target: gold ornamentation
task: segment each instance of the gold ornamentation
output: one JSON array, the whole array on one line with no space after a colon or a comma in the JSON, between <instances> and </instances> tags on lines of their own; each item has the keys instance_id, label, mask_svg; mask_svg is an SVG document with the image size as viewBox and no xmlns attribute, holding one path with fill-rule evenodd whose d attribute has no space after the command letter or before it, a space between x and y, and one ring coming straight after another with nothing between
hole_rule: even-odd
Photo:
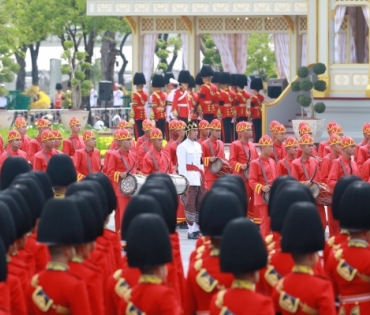
<instances>
[{"instance_id":1,"label":"gold ornamentation","mask_svg":"<svg viewBox=\"0 0 370 315\"><path fill-rule=\"evenodd\" d=\"M154 18L143 18L141 23L141 27L142 31L154 31Z\"/></svg>"},{"instance_id":2,"label":"gold ornamentation","mask_svg":"<svg viewBox=\"0 0 370 315\"><path fill-rule=\"evenodd\" d=\"M115 3L115 12L124 13L130 13L131 11L131 4L129 3Z\"/></svg>"},{"instance_id":3,"label":"gold ornamentation","mask_svg":"<svg viewBox=\"0 0 370 315\"><path fill-rule=\"evenodd\" d=\"M347 281L352 281L356 275L357 271L358 270L354 268L347 263L344 259L340 259L336 269L338 273L341 277Z\"/></svg>"},{"instance_id":4,"label":"gold ornamentation","mask_svg":"<svg viewBox=\"0 0 370 315\"><path fill-rule=\"evenodd\" d=\"M279 304L281 308L289 312L290 313L296 313L300 304L300 299L290 295L283 291L280 294L279 300Z\"/></svg>"},{"instance_id":5,"label":"gold ornamentation","mask_svg":"<svg viewBox=\"0 0 370 315\"><path fill-rule=\"evenodd\" d=\"M152 11L156 13L165 13L169 12L169 4L167 3L153 3L152 6Z\"/></svg>"},{"instance_id":6,"label":"gold ornamentation","mask_svg":"<svg viewBox=\"0 0 370 315\"><path fill-rule=\"evenodd\" d=\"M209 7L209 3L205 2L201 2L197 3L192 3L192 12L196 12L199 13L203 12L204 13L208 13L210 11Z\"/></svg>"},{"instance_id":7,"label":"gold ornamentation","mask_svg":"<svg viewBox=\"0 0 370 315\"><path fill-rule=\"evenodd\" d=\"M285 19L283 18L277 17L279 18L265 18L265 30L272 30L277 31L288 30L289 28L289 27Z\"/></svg>"},{"instance_id":8,"label":"gold ornamentation","mask_svg":"<svg viewBox=\"0 0 370 315\"><path fill-rule=\"evenodd\" d=\"M184 30L184 31L186 30L190 32L192 32L192 21L188 18L190 17L185 16L181 16L181 19L176 19L176 29L179 31Z\"/></svg>"},{"instance_id":9,"label":"gold ornamentation","mask_svg":"<svg viewBox=\"0 0 370 315\"><path fill-rule=\"evenodd\" d=\"M307 3L306 1L304 2L295 2L293 7L293 11L296 12L298 12L307 13L308 9L307 7Z\"/></svg>"},{"instance_id":10,"label":"gold ornamentation","mask_svg":"<svg viewBox=\"0 0 370 315\"><path fill-rule=\"evenodd\" d=\"M134 19L135 18L133 18L130 16L125 16L126 21L127 21L130 26L131 30L133 34L136 34L136 23Z\"/></svg>"},{"instance_id":11,"label":"gold ornamentation","mask_svg":"<svg viewBox=\"0 0 370 315\"><path fill-rule=\"evenodd\" d=\"M212 12L219 12L221 13L229 11L229 3L212 3Z\"/></svg>"},{"instance_id":12,"label":"gold ornamentation","mask_svg":"<svg viewBox=\"0 0 370 315\"><path fill-rule=\"evenodd\" d=\"M223 29L223 19L221 18L199 18L199 30L202 31L222 31Z\"/></svg>"},{"instance_id":13,"label":"gold ornamentation","mask_svg":"<svg viewBox=\"0 0 370 315\"><path fill-rule=\"evenodd\" d=\"M265 279L269 284L270 286L274 287L278 281L282 278L280 274L278 272L274 267L275 266L269 265L264 275Z\"/></svg>"},{"instance_id":14,"label":"gold ornamentation","mask_svg":"<svg viewBox=\"0 0 370 315\"><path fill-rule=\"evenodd\" d=\"M111 12L113 11L113 7L112 4L108 3L97 3L96 6L96 12L99 13L106 13Z\"/></svg>"},{"instance_id":15,"label":"gold ornamentation","mask_svg":"<svg viewBox=\"0 0 370 315\"><path fill-rule=\"evenodd\" d=\"M291 10L291 3L287 2L281 2L279 3L274 3L274 12L290 12Z\"/></svg>"},{"instance_id":16,"label":"gold ornamentation","mask_svg":"<svg viewBox=\"0 0 370 315\"><path fill-rule=\"evenodd\" d=\"M254 3L253 6L253 12L270 12L271 10L271 4L269 3L264 2L260 3Z\"/></svg>"},{"instance_id":17,"label":"gold ornamentation","mask_svg":"<svg viewBox=\"0 0 370 315\"><path fill-rule=\"evenodd\" d=\"M235 12L241 12L239 13L245 12L249 12L250 10L250 4L245 2L234 2L232 5L232 11Z\"/></svg>"},{"instance_id":18,"label":"gold ornamentation","mask_svg":"<svg viewBox=\"0 0 370 315\"><path fill-rule=\"evenodd\" d=\"M149 13L150 11L150 4L148 3L136 3L132 4L134 5L134 12L139 13Z\"/></svg>"},{"instance_id":19,"label":"gold ornamentation","mask_svg":"<svg viewBox=\"0 0 370 315\"><path fill-rule=\"evenodd\" d=\"M171 5L171 9L173 13L179 13L177 12L184 13L189 11L189 4L187 3L172 3Z\"/></svg>"},{"instance_id":20,"label":"gold ornamentation","mask_svg":"<svg viewBox=\"0 0 370 315\"><path fill-rule=\"evenodd\" d=\"M145 315L145 313L143 312L138 308L131 302L129 302L126 308L125 313L125 314L132 315Z\"/></svg>"},{"instance_id":21,"label":"gold ornamentation","mask_svg":"<svg viewBox=\"0 0 370 315\"><path fill-rule=\"evenodd\" d=\"M175 27L174 26L175 22L173 18L162 18L160 19L156 19L155 21L156 31L175 31Z\"/></svg>"},{"instance_id":22,"label":"gold ornamentation","mask_svg":"<svg viewBox=\"0 0 370 315\"><path fill-rule=\"evenodd\" d=\"M207 271L206 269L201 269L199 273L198 273L196 277L196 281L201 288L206 292L209 293L213 291L217 286L218 284L218 280L214 279Z\"/></svg>"},{"instance_id":23,"label":"gold ornamentation","mask_svg":"<svg viewBox=\"0 0 370 315\"><path fill-rule=\"evenodd\" d=\"M142 274L139 279L139 283L157 284L161 284L163 282L161 278L157 276L145 274Z\"/></svg>"}]
</instances>

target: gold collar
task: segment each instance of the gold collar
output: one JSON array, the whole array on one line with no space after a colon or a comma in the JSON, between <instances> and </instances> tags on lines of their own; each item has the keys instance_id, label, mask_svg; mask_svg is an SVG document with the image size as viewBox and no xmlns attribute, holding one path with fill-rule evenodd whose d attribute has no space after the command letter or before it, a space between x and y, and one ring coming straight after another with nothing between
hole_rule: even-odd
<instances>
[{"instance_id":1,"label":"gold collar","mask_svg":"<svg viewBox=\"0 0 370 315\"><path fill-rule=\"evenodd\" d=\"M255 291L255 284L249 281L243 280L234 280L232 284L231 288L238 289L245 289L253 291Z\"/></svg>"},{"instance_id":2,"label":"gold collar","mask_svg":"<svg viewBox=\"0 0 370 315\"><path fill-rule=\"evenodd\" d=\"M312 269L312 268L305 266L299 265L295 265L292 270L293 273L301 273L313 275L314 273Z\"/></svg>"},{"instance_id":3,"label":"gold collar","mask_svg":"<svg viewBox=\"0 0 370 315\"><path fill-rule=\"evenodd\" d=\"M79 263L83 263L84 261L84 259L80 256L77 255L72 258L72 262Z\"/></svg>"},{"instance_id":4,"label":"gold collar","mask_svg":"<svg viewBox=\"0 0 370 315\"><path fill-rule=\"evenodd\" d=\"M46 270L61 271L68 271L69 269L68 265L62 263L56 262L49 262L46 266Z\"/></svg>"},{"instance_id":5,"label":"gold collar","mask_svg":"<svg viewBox=\"0 0 370 315\"><path fill-rule=\"evenodd\" d=\"M369 245L365 240L357 239L350 239L348 242L348 246L350 247L363 248L367 248Z\"/></svg>"},{"instance_id":6,"label":"gold collar","mask_svg":"<svg viewBox=\"0 0 370 315\"><path fill-rule=\"evenodd\" d=\"M162 279L157 276L153 275L143 274L139 279L139 283L156 284L162 284Z\"/></svg>"},{"instance_id":7,"label":"gold collar","mask_svg":"<svg viewBox=\"0 0 370 315\"><path fill-rule=\"evenodd\" d=\"M213 257L218 257L220 254L220 249L216 248L211 248L210 251L210 256Z\"/></svg>"}]
</instances>

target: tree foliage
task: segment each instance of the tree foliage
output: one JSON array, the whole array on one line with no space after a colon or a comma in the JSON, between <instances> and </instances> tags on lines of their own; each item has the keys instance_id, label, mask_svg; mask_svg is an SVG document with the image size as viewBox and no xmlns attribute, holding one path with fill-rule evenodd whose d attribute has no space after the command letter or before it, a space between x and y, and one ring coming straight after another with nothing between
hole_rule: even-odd
<instances>
[{"instance_id":1,"label":"tree foliage","mask_svg":"<svg viewBox=\"0 0 370 315\"><path fill-rule=\"evenodd\" d=\"M204 34L201 38L201 50L204 56L202 63L211 65L215 70L221 71L223 70L222 66L221 57L219 53L218 49L213 40L211 35L209 34Z\"/></svg>"},{"instance_id":2,"label":"tree foliage","mask_svg":"<svg viewBox=\"0 0 370 315\"><path fill-rule=\"evenodd\" d=\"M157 70L161 70L164 72L168 71L170 73L173 69L174 63L177 61L178 53L182 46L181 38L179 34L173 37L170 37L169 34L160 34L156 44L155 54L159 58L159 62L157 66ZM170 61L168 59L172 52L172 57Z\"/></svg>"}]
</instances>

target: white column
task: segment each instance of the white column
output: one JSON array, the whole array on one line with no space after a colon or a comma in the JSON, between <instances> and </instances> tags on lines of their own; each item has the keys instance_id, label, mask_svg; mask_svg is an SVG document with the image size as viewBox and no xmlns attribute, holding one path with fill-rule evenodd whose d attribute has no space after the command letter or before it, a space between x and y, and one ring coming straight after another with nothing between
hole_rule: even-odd
<instances>
[{"instance_id":1,"label":"white column","mask_svg":"<svg viewBox=\"0 0 370 315\"><path fill-rule=\"evenodd\" d=\"M290 73L289 82L290 82L295 78L297 71L299 60L299 34L298 36L299 28L298 17L291 17L293 21L294 25L293 31L289 29L289 42L290 48L289 46L290 55L289 59L290 61Z\"/></svg>"}]
</instances>

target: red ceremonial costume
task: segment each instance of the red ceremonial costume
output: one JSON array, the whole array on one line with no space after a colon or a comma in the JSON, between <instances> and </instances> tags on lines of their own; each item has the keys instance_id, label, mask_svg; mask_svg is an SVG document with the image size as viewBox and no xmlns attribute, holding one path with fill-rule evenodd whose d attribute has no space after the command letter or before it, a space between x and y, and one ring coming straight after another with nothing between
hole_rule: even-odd
<instances>
[{"instance_id":1,"label":"red ceremonial costume","mask_svg":"<svg viewBox=\"0 0 370 315\"><path fill-rule=\"evenodd\" d=\"M147 103L148 99L148 94L139 88L137 91L133 93L131 106L132 105L131 110L130 117L134 119L135 121L135 135L136 139L138 139L141 132L143 121L144 121L146 117L145 108L145 104Z\"/></svg>"},{"instance_id":2,"label":"red ceremonial costume","mask_svg":"<svg viewBox=\"0 0 370 315\"><path fill-rule=\"evenodd\" d=\"M273 152L270 157L277 163L281 160L285 158L286 154L284 143L279 144L275 139L273 142ZM285 127L281 124L279 124L275 126L274 131L275 134L282 133L286 134L286 130Z\"/></svg>"},{"instance_id":3,"label":"red ceremonial costume","mask_svg":"<svg viewBox=\"0 0 370 315\"><path fill-rule=\"evenodd\" d=\"M318 150L318 155L321 159L322 158L325 156L324 151L325 147L329 145L329 141L323 141L319 143ZM330 121L327 126L327 131L329 135L329 138L332 133L332 131L333 127L337 125L337 123L333 121Z\"/></svg>"},{"instance_id":4,"label":"red ceremonial costume","mask_svg":"<svg viewBox=\"0 0 370 315\"><path fill-rule=\"evenodd\" d=\"M181 120L186 121L187 121L190 116L190 115L192 108L191 96L190 96L188 91L181 88L180 88L175 91L173 100L172 109L174 116Z\"/></svg>"},{"instance_id":5,"label":"red ceremonial costume","mask_svg":"<svg viewBox=\"0 0 370 315\"><path fill-rule=\"evenodd\" d=\"M83 137L81 136L72 136L68 138L63 140L63 150L62 148L63 153L64 153L72 157L74 156L74 154L77 150L84 149Z\"/></svg>"},{"instance_id":6,"label":"red ceremonial costume","mask_svg":"<svg viewBox=\"0 0 370 315\"><path fill-rule=\"evenodd\" d=\"M222 118L222 139L227 143L232 143L233 134L232 130L233 126L231 123L232 118L234 117L235 111L233 103L234 101L234 97L235 93L228 88L220 89L219 108L217 116Z\"/></svg>"},{"instance_id":7,"label":"red ceremonial costume","mask_svg":"<svg viewBox=\"0 0 370 315\"><path fill-rule=\"evenodd\" d=\"M357 156L356 162L360 171L362 169L362 165L369 159L370 159L370 145L369 143L365 145L360 147L358 151Z\"/></svg>"},{"instance_id":8,"label":"red ceremonial costume","mask_svg":"<svg viewBox=\"0 0 370 315\"><path fill-rule=\"evenodd\" d=\"M235 93L234 97L234 101L235 107L234 107L238 119L243 118L248 118L249 116L247 105L248 99L250 99L250 97L249 93L244 90L242 90Z\"/></svg>"},{"instance_id":9,"label":"red ceremonial costume","mask_svg":"<svg viewBox=\"0 0 370 315\"><path fill-rule=\"evenodd\" d=\"M30 141L31 141L30 137L26 134L22 136L21 137L21 145L20 150L24 151L24 152L28 153L29 149ZM20 128L24 128L27 129L27 123L25 119L23 117L19 116L15 119L14 126L18 131L18 133ZM9 141L5 149L9 149L10 148Z\"/></svg>"},{"instance_id":10,"label":"red ceremonial costume","mask_svg":"<svg viewBox=\"0 0 370 315\"><path fill-rule=\"evenodd\" d=\"M41 134L43 130L49 127L49 125L48 121L42 118L40 118L35 124L36 126L39 130L39 135L37 136L29 142L28 153L27 151L29 161L32 163L33 163L33 158L36 152L41 151L41 150L43 147L41 138Z\"/></svg>"},{"instance_id":11,"label":"red ceremonial costume","mask_svg":"<svg viewBox=\"0 0 370 315\"><path fill-rule=\"evenodd\" d=\"M200 130L207 130L209 129L209 125L208 121L204 120L201 120L198 125L199 132L199 136L198 143L202 144L202 142L208 139L208 134L207 137L205 137L201 135L202 131Z\"/></svg>"},{"instance_id":12,"label":"red ceremonial costume","mask_svg":"<svg viewBox=\"0 0 370 315\"><path fill-rule=\"evenodd\" d=\"M277 164L277 175L280 176L284 176L288 175L292 176L292 162L293 162L295 158L291 159L287 154L283 159L279 160ZM293 137L288 137L284 143L284 146L286 150L294 146L298 147L298 141Z\"/></svg>"},{"instance_id":13,"label":"red ceremonial costume","mask_svg":"<svg viewBox=\"0 0 370 315\"><path fill-rule=\"evenodd\" d=\"M17 130L10 130L8 134L8 145L5 151L3 151L0 155L0 170L4 162L8 157L13 156L21 157L27 160L27 153L19 149L15 151L12 150L10 146L9 141L11 141L17 139L21 139L21 137Z\"/></svg>"},{"instance_id":14,"label":"red ceremonial costume","mask_svg":"<svg viewBox=\"0 0 370 315\"><path fill-rule=\"evenodd\" d=\"M215 85L208 82L209 83L202 84L198 93L199 97L199 103L202 109L202 114L205 115L214 115L214 100L217 92L217 88Z\"/></svg>"},{"instance_id":15,"label":"red ceremonial costume","mask_svg":"<svg viewBox=\"0 0 370 315\"><path fill-rule=\"evenodd\" d=\"M370 159L368 159L362 166L361 172L361 176L362 180L363 180L370 183Z\"/></svg>"},{"instance_id":16,"label":"red ceremonial costume","mask_svg":"<svg viewBox=\"0 0 370 315\"><path fill-rule=\"evenodd\" d=\"M255 142L258 142L262 132L262 104L264 100L264 97L260 94L258 93L251 96L251 100L250 104L251 108L250 109L253 122L254 134Z\"/></svg>"},{"instance_id":17,"label":"red ceremonial costume","mask_svg":"<svg viewBox=\"0 0 370 315\"><path fill-rule=\"evenodd\" d=\"M56 149L46 150L44 147L42 150L37 152L34 156L33 163L33 170L43 171L45 172L50 159L52 156L59 153ZM55 139L54 138L54 133L50 130L44 130L41 135L41 140L42 142Z\"/></svg>"}]
</instances>

